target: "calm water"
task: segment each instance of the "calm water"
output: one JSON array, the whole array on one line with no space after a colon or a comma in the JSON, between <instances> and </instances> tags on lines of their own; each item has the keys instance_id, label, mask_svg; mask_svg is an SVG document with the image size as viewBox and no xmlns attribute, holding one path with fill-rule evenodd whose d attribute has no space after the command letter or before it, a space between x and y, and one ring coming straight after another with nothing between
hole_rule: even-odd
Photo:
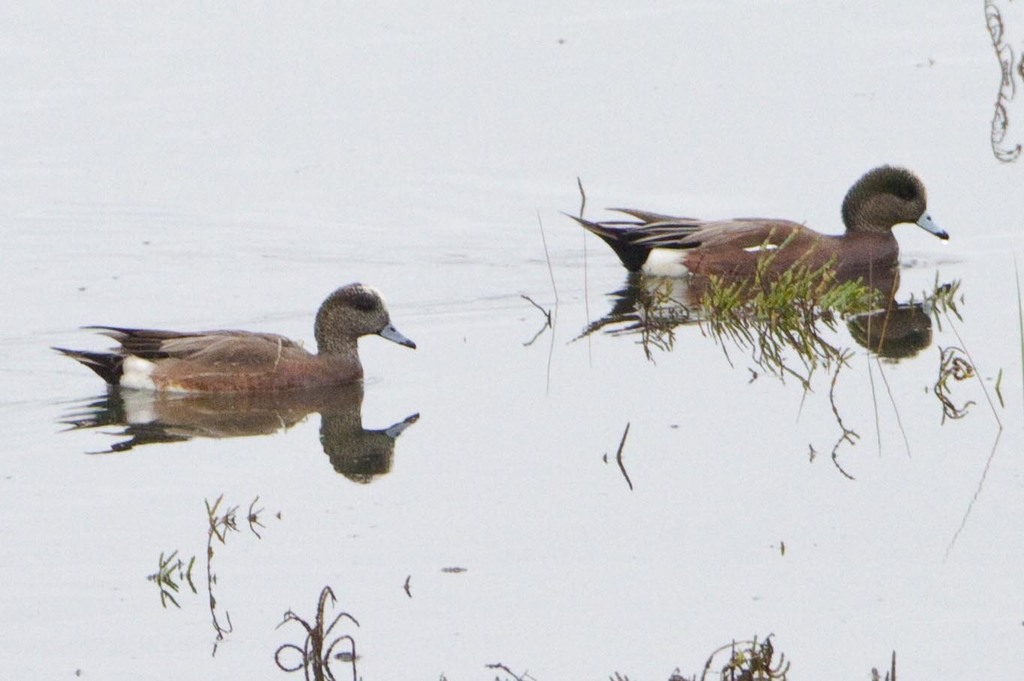
<instances>
[{"instance_id":1,"label":"calm water","mask_svg":"<svg viewBox=\"0 0 1024 681\"><path fill-rule=\"evenodd\" d=\"M730 640L770 634L798 679L865 678L896 651L901 678L1013 678L1024 639L1022 397L1017 268L1022 248L1024 165L997 161L989 136L1001 78L981 3L923 2L831 8L808 2L694 2L634 11L615 3L565 2L539 8L395 3L297 10L173 3L161 8L60 6L2 10L3 74L0 284L4 293L0 481L0 667L12 678L280 678L273 651L300 638L297 624L276 628L288 608L309 619L326 584L361 625L338 625L356 638L363 678L493 679L495 662L539 680L607 677L616 671L643 680L699 672L711 651ZM579 334L610 311L627 277L612 253L559 213L579 209L578 176L588 192L588 214L622 204L681 214L785 216L836 233L843 194L866 169L885 162L905 164L926 181L932 215L953 237L946 245L909 226L897 231L905 264L899 300L959 279L961 318L941 316L928 345L910 359L878 362L841 326L829 339L855 353L835 385L836 404L858 440L828 456L839 435L824 372L815 376L811 393L763 374L741 348L721 347L695 327L678 328L673 349L646 356L635 335ZM206 420L194 439L196 405L105 403L104 409L175 410L171 429L126 432L115 423L70 431L66 423L106 396L97 378L48 346L106 347L80 325L97 323L178 328L238 327L273 331L312 342L312 315L330 290L361 279L386 293L396 326L420 345L415 352L369 337L360 345L368 380L329 403L260 405L273 418L233 431ZM216 613L234 626L218 645L205 592L206 506L223 494L222 509L239 506L239 529L214 549ZM951 385L954 403L974 402L963 419L945 421L934 391L943 347L966 349L979 377ZM173 550L200 558L196 596L185 588L166 609L150 576ZM242 517L256 496L262 526L252 535ZM421 416L394 441L381 431L417 413ZM632 490L613 459L628 422L622 457ZM1024 121L1009 102L1009 141ZM139 445L127 451L99 454L134 437ZM524 294L555 315L552 328Z\"/></svg>"}]
</instances>

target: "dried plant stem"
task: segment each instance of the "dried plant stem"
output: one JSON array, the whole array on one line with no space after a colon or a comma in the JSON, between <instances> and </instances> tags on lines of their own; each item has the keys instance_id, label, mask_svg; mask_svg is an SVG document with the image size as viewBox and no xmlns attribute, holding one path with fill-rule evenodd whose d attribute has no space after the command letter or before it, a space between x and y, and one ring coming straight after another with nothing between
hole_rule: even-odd
<instances>
[{"instance_id":1,"label":"dried plant stem","mask_svg":"<svg viewBox=\"0 0 1024 681\"><path fill-rule=\"evenodd\" d=\"M625 442L631 425L628 421L621 439L616 455L616 459L618 466L624 477L631 491L634 489L630 478L624 466L622 455Z\"/></svg>"},{"instance_id":2,"label":"dried plant stem","mask_svg":"<svg viewBox=\"0 0 1024 681\"><path fill-rule=\"evenodd\" d=\"M1018 304L1019 340L1021 356L1022 388L1024 390L1024 303L1022 303L1022 297L1019 271L1017 262L1015 257L1014 261L1016 282Z\"/></svg>"},{"instance_id":3,"label":"dried plant stem","mask_svg":"<svg viewBox=\"0 0 1024 681\"><path fill-rule=\"evenodd\" d=\"M549 253L542 219L539 211L538 210L537 215L547 266L555 300L556 311L559 303L559 298L556 285Z\"/></svg>"},{"instance_id":4,"label":"dried plant stem","mask_svg":"<svg viewBox=\"0 0 1024 681\"><path fill-rule=\"evenodd\" d=\"M587 231L583 230L583 254L584 292L585 314L589 324L590 317L588 289L588 260L587 241L586 237ZM586 201L586 194L582 184L581 178L577 176L577 183L581 198L579 216L582 220L585 211Z\"/></svg>"},{"instance_id":5,"label":"dried plant stem","mask_svg":"<svg viewBox=\"0 0 1024 681\"><path fill-rule=\"evenodd\" d=\"M306 631L306 637L301 647L296 644L283 644L276 650L274 658L278 668L286 672L304 671L306 679L312 678L316 681L334 681L335 677L330 668L332 658L345 659L350 662L353 681L358 681L356 644L353 635L343 634L334 638L328 645L327 641L336 625L343 619L349 620L358 627L359 623L352 615L346 612L339 613L328 626L325 626L325 614L328 598L332 604L336 603L335 595L329 586L325 586L320 593L316 615L312 623L305 620L291 610L287 611L278 627L290 622L296 622ZM282 652L293 651L299 655L300 664L289 665L282 661ZM348 642L349 652L335 654L334 649L340 642Z\"/></svg>"},{"instance_id":6,"label":"dried plant stem","mask_svg":"<svg viewBox=\"0 0 1024 681\"><path fill-rule=\"evenodd\" d=\"M839 448L844 441L854 445L856 440L860 437L856 432L846 427L840 415L835 398L835 390L839 374L843 364L838 364L833 375L830 387L829 398L833 413L842 433L833 448L831 454L832 461L838 470L848 479L852 480L856 479L844 469L838 461L838 452Z\"/></svg>"},{"instance_id":7,"label":"dried plant stem","mask_svg":"<svg viewBox=\"0 0 1024 681\"><path fill-rule=\"evenodd\" d=\"M876 355L875 361L879 369L879 373L881 377L887 393L900 432L903 439L908 457L911 457L911 451L908 437L894 396L889 382L886 376L880 359ZM880 442L879 444L879 452L880 450Z\"/></svg>"},{"instance_id":8,"label":"dried plant stem","mask_svg":"<svg viewBox=\"0 0 1024 681\"><path fill-rule=\"evenodd\" d=\"M960 346L974 370L974 374L990 407L991 411L1000 431L1003 431L1003 425L991 396L987 388L976 363L961 336L957 327L947 313L946 316L950 326L954 334L957 338Z\"/></svg>"}]
</instances>

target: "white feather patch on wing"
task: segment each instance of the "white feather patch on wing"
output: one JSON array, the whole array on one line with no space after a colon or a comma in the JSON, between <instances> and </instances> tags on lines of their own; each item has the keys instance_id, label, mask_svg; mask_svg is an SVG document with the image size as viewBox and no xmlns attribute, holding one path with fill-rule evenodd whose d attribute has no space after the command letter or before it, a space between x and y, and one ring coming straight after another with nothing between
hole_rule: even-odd
<instances>
[{"instance_id":1,"label":"white feather patch on wing","mask_svg":"<svg viewBox=\"0 0 1024 681\"><path fill-rule=\"evenodd\" d=\"M744 251L749 253L768 252L778 250L780 246L776 244L770 243L766 243L755 246L748 247L741 249Z\"/></svg>"},{"instance_id":2,"label":"white feather patch on wing","mask_svg":"<svg viewBox=\"0 0 1024 681\"><path fill-rule=\"evenodd\" d=\"M656 248L651 250L642 268L643 273L653 276L670 277L687 277L690 273L683 263L683 258L688 251L677 249L670 249Z\"/></svg>"}]
</instances>

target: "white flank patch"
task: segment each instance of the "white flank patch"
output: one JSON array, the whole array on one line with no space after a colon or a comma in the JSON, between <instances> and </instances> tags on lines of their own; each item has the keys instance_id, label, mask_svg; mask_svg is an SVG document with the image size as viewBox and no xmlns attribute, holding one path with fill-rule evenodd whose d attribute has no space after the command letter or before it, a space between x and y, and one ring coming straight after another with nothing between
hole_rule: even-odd
<instances>
[{"instance_id":1,"label":"white flank patch","mask_svg":"<svg viewBox=\"0 0 1024 681\"><path fill-rule=\"evenodd\" d=\"M121 386L127 388L149 390L155 390L155 384L152 378L152 374L155 366L151 361L134 356L129 356L124 359L122 366L122 375L120 381Z\"/></svg>"},{"instance_id":2,"label":"white flank patch","mask_svg":"<svg viewBox=\"0 0 1024 681\"><path fill-rule=\"evenodd\" d=\"M779 245L770 243L766 243L755 246L743 248L742 250L749 253L769 252L774 251L779 249Z\"/></svg>"},{"instance_id":3,"label":"white flank patch","mask_svg":"<svg viewBox=\"0 0 1024 681\"><path fill-rule=\"evenodd\" d=\"M690 274L688 269L683 265L682 260L687 251L678 249L662 249L656 248L651 250L642 268L643 273L653 276L670 277L685 277Z\"/></svg>"}]
</instances>

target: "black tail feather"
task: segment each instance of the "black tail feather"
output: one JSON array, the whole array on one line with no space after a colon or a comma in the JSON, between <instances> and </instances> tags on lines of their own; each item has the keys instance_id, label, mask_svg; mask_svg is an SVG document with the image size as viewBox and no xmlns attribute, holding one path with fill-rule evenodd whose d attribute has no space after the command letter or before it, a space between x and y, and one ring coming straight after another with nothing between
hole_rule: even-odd
<instances>
[{"instance_id":1,"label":"black tail feather","mask_svg":"<svg viewBox=\"0 0 1024 681\"><path fill-rule=\"evenodd\" d=\"M124 356L114 353L79 351L56 347L52 347L57 351L76 360L96 373L107 383L111 385L118 385L123 372L123 364Z\"/></svg>"},{"instance_id":2,"label":"black tail feather","mask_svg":"<svg viewBox=\"0 0 1024 681\"><path fill-rule=\"evenodd\" d=\"M633 243L633 237L637 236L632 229L637 223L623 222L621 226L594 222L566 213L568 217L572 218L589 231L602 239L612 248L628 271L634 272L639 271L647 259L652 247L647 245Z\"/></svg>"},{"instance_id":3,"label":"black tail feather","mask_svg":"<svg viewBox=\"0 0 1024 681\"><path fill-rule=\"evenodd\" d=\"M168 357L167 353L160 349L164 342L172 339L186 337L195 334L172 331L148 329L140 329L99 325L91 325L82 328L96 330L118 342L121 346L121 354L138 356L147 359L159 359Z\"/></svg>"}]
</instances>

